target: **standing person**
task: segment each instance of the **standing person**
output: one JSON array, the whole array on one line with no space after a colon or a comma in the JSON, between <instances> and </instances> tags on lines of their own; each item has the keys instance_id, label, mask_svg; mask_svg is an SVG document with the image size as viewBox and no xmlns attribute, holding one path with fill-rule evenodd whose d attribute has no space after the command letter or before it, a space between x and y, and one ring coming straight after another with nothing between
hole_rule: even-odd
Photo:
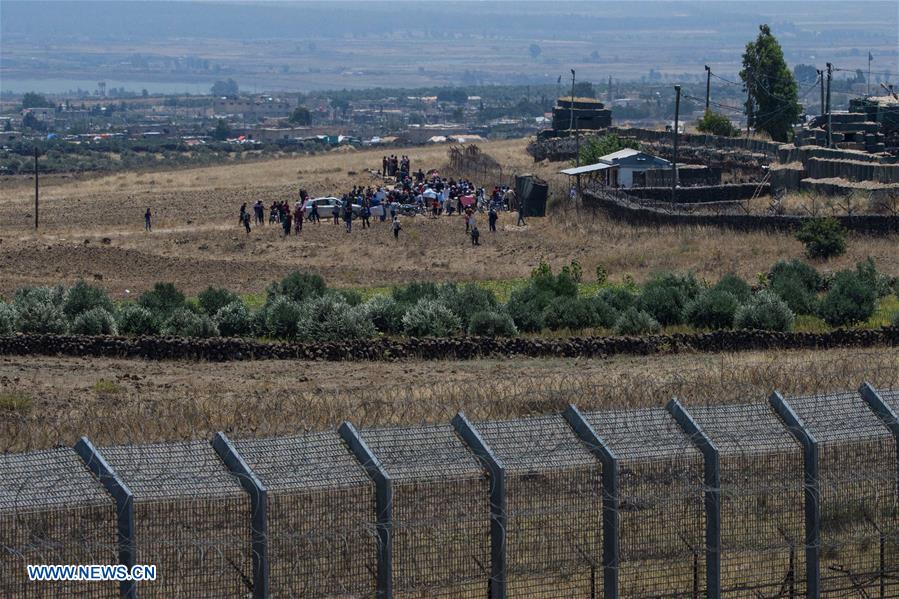
<instances>
[{"instance_id":1,"label":"standing person","mask_svg":"<svg viewBox=\"0 0 899 599\"><path fill-rule=\"evenodd\" d=\"M144 217L145 217L145 231L152 232L152 224L151 222L152 216L150 207L147 207Z\"/></svg>"},{"instance_id":2,"label":"standing person","mask_svg":"<svg viewBox=\"0 0 899 599\"><path fill-rule=\"evenodd\" d=\"M392 221L392 225L393 233L395 240L398 240L399 233L402 228L401 225L400 220L398 215L394 215Z\"/></svg>"},{"instance_id":3,"label":"standing person","mask_svg":"<svg viewBox=\"0 0 899 599\"><path fill-rule=\"evenodd\" d=\"M339 216L340 212L339 208L337 204L335 204L332 208L332 217L333 219L332 224L335 224L333 225L339 224Z\"/></svg>"},{"instance_id":4,"label":"standing person","mask_svg":"<svg viewBox=\"0 0 899 599\"><path fill-rule=\"evenodd\" d=\"M344 208L344 217L346 229L347 233L351 233L352 227L353 212L352 207L352 203L348 200Z\"/></svg>"},{"instance_id":5,"label":"standing person","mask_svg":"<svg viewBox=\"0 0 899 599\"><path fill-rule=\"evenodd\" d=\"M244 215L248 215L246 202L245 204L245 202L241 205L240 209L239 218L239 225L242 225L244 222Z\"/></svg>"},{"instance_id":6,"label":"standing person","mask_svg":"<svg viewBox=\"0 0 899 599\"><path fill-rule=\"evenodd\" d=\"M491 204L488 214L489 229L491 233L497 231L496 225L498 218L498 214L494 205Z\"/></svg>"},{"instance_id":7,"label":"standing person","mask_svg":"<svg viewBox=\"0 0 899 599\"><path fill-rule=\"evenodd\" d=\"M471 237L472 245L479 245L479 231L476 225L472 220Z\"/></svg>"},{"instance_id":8,"label":"standing person","mask_svg":"<svg viewBox=\"0 0 899 599\"><path fill-rule=\"evenodd\" d=\"M309 220L315 222L320 225L320 216L318 210L318 205L313 202L310 209Z\"/></svg>"},{"instance_id":9,"label":"standing person","mask_svg":"<svg viewBox=\"0 0 899 599\"><path fill-rule=\"evenodd\" d=\"M296 203L294 214L294 227L295 233L298 237L302 231L303 222L305 214L305 207L302 199Z\"/></svg>"},{"instance_id":10,"label":"standing person","mask_svg":"<svg viewBox=\"0 0 899 599\"><path fill-rule=\"evenodd\" d=\"M466 233L470 233L470 229L473 222L473 212L470 207L467 207L464 212L464 217L466 229Z\"/></svg>"},{"instance_id":11,"label":"standing person","mask_svg":"<svg viewBox=\"0 0 899 599\"><path fill-rule=\"evenodd\" d=\"M371 215L371 211L369 206L369 202L366 200L363 205L361 212L362 228L370 228L370 224L369 220Z\"/></svg>"},{"instance_id":12,"label":"standing person","mask_svg":"<svg viewBox=\"0 0 899 599\"><path fill-rule=\"evenodd\" d=\"M292 219L291 215L289 211L284 211L284 212L281 218L284 234L285 239L290 236L291 230Z\"/></svg>"},{"instance_id":13,"label":"standing person","mask_svg":"<svg viewBox=\"0 0 899 599\"><path fill-rule=\"evenodd\" d=\"M242 223L245 229L247 235L249 235L251 231L250 222L250 216L248 212L242 212Z\"/></svg>"},{"instance_id":14,"label":"standing person","mask_svg":"<svg viewBox=\"0 0 899 599\"><path fill-rule=\"evenodd\" d=\"M386 177L388 173L387 174L388 166L388 160L386 154L382 159L382 168L381 172L383 177Z\"/></svg>"},{"instance_id":15,"label":"standing person","mask_svg":"<svg viewBox=\"0 0 899 599\"><path fill-rule=\"evenodd\" d=\"M257 199L253 207L255 220L254 224L259 225L264 224L264 206L261 200Z\"/></svg>"}]
</instances>

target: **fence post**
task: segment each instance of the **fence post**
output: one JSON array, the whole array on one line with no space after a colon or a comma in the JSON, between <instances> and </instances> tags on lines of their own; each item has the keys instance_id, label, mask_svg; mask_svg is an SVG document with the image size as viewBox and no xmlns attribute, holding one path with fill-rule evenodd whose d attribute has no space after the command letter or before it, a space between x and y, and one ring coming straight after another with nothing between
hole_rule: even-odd
<instances>
[{"instance_id":1,"label":"fence post","mask_svg":"<svg viewBox=\"0 0 899 599\"><path fill-rule=\"evenodd\" d=\"M891 432L894 436L896 444L897 458L897 469L896 490L897 498L899 498L899 417L891 407L885 402L877 391L871 384L866 382L860 387L859 392L864 400L872 410Z\"/></svg>"},{"instance_id":2,"label":"fence post","mask_svg":"<svg viewBox=\"0 0 899 599\"><path fill-rule=\"evenodd\" d=\"M463 412L459 412L452 420L453 427L468 447L473 451L489 474L491 483L490 509L491 567L489 594L489 599L505 599L507 592L506 536L507 520L505 474L505 467Z\"/></svg>"},{"instance_id":3,"label":"fence post","mask_svg":"<svg viewBox=\"0 0 899 599\"><path fill-rule=\"evenodd\" d=\"M618 573L620 560L620 546L619 539L620 531L618 473L618 458L606 443L596 432L583 415L574 405L569 405L563 415L577 436L586 444L587 449L602 463L603 506L603 594L605 599L619 599Z\"/></svg>"},{"instance_id":4,"label":"fence post","mask_svg":"<svg viewBox=\"0 0 899 599\"><path fill-rule=\"evenodd\" d=\"M252 559L253 569L253 599L267 599L269 595L269 562L267 548L267 490L249 466L240 455L228 437L223 432L219 432L213 437L212 446L231 473L235 475L243 488L250 495L251 507Z\"/></svg>"},{"instance_id":5,"label":"fence post","mask_svg":"<svg viewBox=\"0 0 899 599\"><path fill-rule=\"evenodd\" d=\"M784 423L792 436L799 442L803 449L804 474L806 575L807 595L809 599L819 598L820 578L820 497L818 463L818 442L802 421L780 393L775 390L769 398L769 403Z\"/></svg>"},{"instance_id":6,"label":"fence post","mask_svg":"<svg viewBox=\"0 0 899 599\"><path fill-rule=\"evenodd\" d=\"M381 463L373 453L354 426L349 422L343 422L338 429L338 433L347 444L348 448L376 485L376 505L377 531L379 542L377 562L377 598L382 599L392 599L392 551L393 547L392 538L392 508L393 492L391 479Z\"/></svg>"},{"instance_id":7,"label":"fence post","mask_svg":"<svg viewBox=\"0 0 899 599\"><path fill-rule=\"evenodd\" d=\"M81 437L74 447L76 453L116 501L117 517L117 533L119 553L119 562L130 569L136 562L135 530L134 515L133 494L118 475L106 461L97 449L87 437ZM133 599L137 598L136 585L134 581L120 581L120 596L125 599Z\"/></svg>"},{"instance_id":8,"label":"fence post","mask_svg":"<svg viewBox=\"0 0 899 599\"><path fill-rule=\"evenodd\" d=\"M682 430L691 440L703 456L704 464L705 505L706 519L706 570L707 598L712 599L721 598L721 503L720 457L718 448L699 426L678 399L672 398L665 407Z\"/></svg>"}]
</instances>

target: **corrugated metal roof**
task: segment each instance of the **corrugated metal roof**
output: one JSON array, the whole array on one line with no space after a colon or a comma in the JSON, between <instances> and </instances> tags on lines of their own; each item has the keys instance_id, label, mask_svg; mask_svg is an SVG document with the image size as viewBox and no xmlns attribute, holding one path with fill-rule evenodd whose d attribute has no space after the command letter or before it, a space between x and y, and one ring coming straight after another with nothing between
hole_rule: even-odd
<instances>
[{"instance_id":1,"label":"corrugated metal roof","mask_svg":"<svg viewBox=\"0 0 899 599\"><path fill-rule=\"evenodd\" d=\"M595 172L611 168L617 168L617 165L612 165L600 162L595 164L561 170L560 173L568 175L574 175L583 174L591 172Z\"/></svg>"}]
</instances>

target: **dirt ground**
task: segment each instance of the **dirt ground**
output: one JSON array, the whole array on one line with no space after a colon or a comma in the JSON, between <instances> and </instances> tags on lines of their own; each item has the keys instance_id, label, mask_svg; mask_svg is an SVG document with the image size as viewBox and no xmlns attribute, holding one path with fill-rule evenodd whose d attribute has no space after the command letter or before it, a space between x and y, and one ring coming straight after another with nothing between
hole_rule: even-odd
<instances>
[{"instance_id":1,"label":"dirt ground","mask_svg":"<svg viewBox=\"0 0 899 599\"><path fill-rule=\"evenodd\" d=\"M378 169L384 150L366 150L163 172L113 174L100 177L49 177L43 182L40 233L33 231L33 180L7 178L0 183L0 294L28 284L71 283L80 278L101 283L119 300L152 286L155 281L172 281L191 294L213 284L245 292L262 292L270 281L298 268L317 272L337 286L379 286L423 279L450 280L502 279L525 276L543 259L558 267L576 257L589 275L601 263L616 281L629 273L639 280L658 269L691 269L711 279L731 270L751 279L781 257L802 256L802 246L789 235L735 232L698 228L636 228L608 222L598 215L570 210L550 218L530 219L526 227L517 227L514 214L501 214L498 234L490 235L482 222L482 246L472 248L460 218L406 218L399 242L393 241L388 224L375 221L371 229L346 234L341 225L307 223L300 238L282 239L276 227L258 227L248 237L236 221L241 202L294 200L301 186L314 195L339 194L353 185L378 183L365 169ZM847 267L871 254L883 271L899 275L899 239L852 237L847 255L821 267L825 270ZM482 149L503 164L507 172L534 171L546 178L565 165L533 163L525 151L526 139L482 143ZM446 145L388 150L411 156L413 168L438 168L446 163ZM143 232L143 212L149 205L155 214L153 233ZM492 181L476 181L486 187Z\"/></svg>"},{"instance_id":2,"label":"dirt ground","mask_svg":"<svg viewBox=\"0 0 899 599\"><path fill-rule=\"evenodd\" d=\"M460 409L474 419L495 419L562 411L571 402L588 410L661 405L676 395L689 403L762 401L775 389L790 394L856 389L864 380L883 388L899 388L899 348L869 350L841 350L688 354L645 357L617 357L605 360L575 359L539 359L336 363L287 361L249 361L224 364L107 359L28 357L0 357L0 452L73 443L82 434L104 444L208 437L219 429L237 436L281 435L331 428L348 419L360 427L447 421Z\"/></svg>"}]
</instances>

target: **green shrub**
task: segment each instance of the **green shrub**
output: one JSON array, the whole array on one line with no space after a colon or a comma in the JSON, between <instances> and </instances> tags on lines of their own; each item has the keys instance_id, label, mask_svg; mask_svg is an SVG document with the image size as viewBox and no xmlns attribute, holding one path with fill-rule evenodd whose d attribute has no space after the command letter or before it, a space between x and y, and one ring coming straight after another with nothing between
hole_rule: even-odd
<instances>
[{"instance_id":1,"label":"green shrub","mask_svg":"<svg viewBox=\"0 0 899 599\"><path fill-rule=\"evenodd\" d=\"M207 315L199 315L186 308L179 308L173 311L162 327L163 334L175 336L205 338L218 336L219 332L213 320Z\"/></svg>"},{"instance_id":2,"label":"green shrub","mask_svg":"<svg viewBox=\"0 0 899 599\"><path fill-rule=\"evenodd\" d=\"M108 311L101 307L95 307L79 314L74 320L70 329L72 333L86 335L115 335L117 332L117 326L114 316Z\"/></svg>"},{"instance_id":3,"label":"green shrub","mask_svg":"<svg viewBox=\"0 0 899 599\"><path fill-rule=\"evenodd\" d=\"M251 335L254 331L254 325L253 318L249 310L242 301L236 300L220 308L215 314L214 321L218 328L220 335L226 337L241 337Z\"/></svg>"},{"instance_id":4,"label":"green shrub","mask_svg":"<svg viewBox=\"0 0 899 599\"><path fill-rule=\"evenodd\" d=\"M595 297L605 303L619 312L623 311L635 304L638 296L632 289L624 286L614 286L602 288L598 291Z\"/></svg>"},{"instance_id":5,"label":"green shrub","mask_svg":"<svg viewBox=\"0 0 899 599\"><path fill-rule=\"evenodd\" d=\"M304 341L338 341L369 338L375 335L376 329L363 309L359 307L353 307L346 303L342 297L336 294L332 295L326 295L308 300L303 306L304 313L298 324L297 331L298 338Z\"/></svg>"},{"instance_id":6,"label":"green shrub","mask_svg":"<svg viewBox=\"0 0 899 599\"><path fill-rule=\"evenodd\" d=\"M751 285L747 282L737 275L733 273L726 273L716 284L713 288L713 290L731 293L739 302L745 302L751 297L752 293Z\"/></svg>"},{"instance_id":7,"label":"green shrub","mask_svg":"<svg viewBox=\"0 0 899 599\"><path fill-rule=\"evenodd\" d=\"M471 335L494 337L514 337L519 333L513 319L507 313L499 311L489 311L483 310L474 313L470 316L467 332Z\"/></svg>"},{"instance_id":8,"label":"green shrub","mask_svg":"<svg viewBox=\"0 0 899 599\"><path fill-rule=\"evenodd\" d=\"M615 308L597 295L587 300L591 307L594 313L594 326L608 328L612 328L620 315L621 311Z\"/></svg>"},{"instance_id":9,"label":"green shrub","mask_svg":"<svg viewBox=\"0 0 899 599\"><path fill-rule=\"evenodd\" d=\"M588 299L576 297L561 297L544 308L543 319L545 327L554 330L567 329L575 331L596 326L596 315L592 303Z\"/></svg>"},{"instance_id":10,"label":"green shrub","mask_svg":"<svg viewBox=\"0 0 899 599\"><path fill-rule=\"evenodd\" d=\"M437 283L426 281L421 282L413 282L407 285L394 287L391 291L392 297L401 304L412 305L418 302L422 299L437 299L439 290Z\"/></svg>"},{"instance_id":11,"label":"green shrub","mask_svg":"<svg viewBox=\"0 0 899 599\"><path fill-rule=\"evenodd\" d=\"M199 306L206 315L214 316L224 307L234 302L239 302L240 298L237 294L229 290L222 288L215 288L211 286L198 294L197 299Z\"/></svg>"},{"instance_id":12,"label":"green shrub","mask_svg":"<svg viewBox=\"0 0 899 599\"><path fill-rule=\"evenodd\" d=\"M539 266L532 271L530 285L534 286L538 291L551 294L558 297L576 297L578 294L578 283L582 274L580 265L574 262L569 266L563 267L558 275L554 275L548 264L541 262Z\"/></svg>"},{"instance_id":13,"label":"green shrub","mask_svg":"<svg viewBox=\"0 0 899 599\"><path fill-rule=\"evenodd\" d=\"M830 288L820 304L820 316L828 324L832 326L844 326L866 321L873 315L876 307L876 290L869 285L867 280L856 271L841 271L835 276Z\"/></svg>"},{"instance_id":14,"label":"green shrub","mask_svg":"<svg viewBox=\"0 0 899 599\"><path fill-rule=\"evenodd\" d=\"M175 310L185 307L185 295L177 289L173 283L160 283L156 282L152 290L144 293L138 298L138 304L149 310L161 320L167 319Z\"/></svg>"},{"instance_id":15,"label":"green shrub","mask_svg":"<svg viewBox=\"0 0 899 599\"><path fill-rule=\"evenodd\" d=\"M682 324L686 305L697 297L701 289L700 285L692 273L685 275L679 275L672 273L662 273L656 275L645 284L636 304L638 309L646 312L662 325Z\"/></svg>"},{"instance_id":16,"label":"green shrub","mask_svg":"<svg viewBox=\"0 0 899 599\"><path fill-rule=\"evenodd\" d=\"M688 303L685 309L685 320L693 327L703 329L730 329L733 325L734 317L739 305L737 298L730 292L712 288L704 291L695 299Z\"/></svg>"},{"instance_id":17,"label":"green shrub","mask_svg":"<svg viewBox=\"0 0 899 599\"><path fill-rule=\"evenodd\" d=\"M467 283L460 286L452 283L447 283L439 287L437 299L451 310L460 318L463 328L467 328L470 316L476 312L487 311L496 311L500 306L493 292L475 283Z\"/></svg>"},{"instance_id":18,"label":"green shrub","mask_svg":"<svg viewBox=\"0 0 899 599\"><path fill-rule=\"evenodd\" d=\"M797 233L796 238L805 245L807 255L812 258L821 258L826 259L842 255L846 248L846 232L837 220L833 218L825 218L823 219L812 219L805 222Z\"/></svg>"},{"instance_id":19,"label":"green shrub","mask_svg":"<svg viewBox=\"0 0 899 599\"><path fill-rule=\"evenodd\" d=\"M631 336L655 333L659 332L661 328L659 323L648 313L633 306L623 311L615 323L614 328L615 333L619 335L627 335Z\"/></svg>"},{"instance_id":20,"label":"green shrub","mask_svg":"<svg viewBox=\"0 0 899 599\"><path fill-rule=\"evenodd\" d=\"M285 296L279 296L265 306L264 310L265 316L265 329L272 337L286 339L296 338L300 320L305 317L303 306Z\"/></svg>"},{"instance_id":21,"label":"green shrub","mask_svg":"<svg viewBox=\"0 0 899 599\"><path fill-rule=\"evenodd\" d=\"M768 274L767 278L771 286L777 285L778 281L789 280L794 280L800 283L810 292L817 292L823 288L824 279L814 267L798 259L794 259L789 261L784 260L780 260L773 266Z\"/></svg>"},{"instance_id":22,"label":"green shrub","mask_svg":"<svg viewBox=\"0 0 899 599\"><path fill-rule=\"evenodd\" d=\"M0 302L0 335L9 335L15 332L18 327L18 319L16 309L11 305L4 302Z\"/></svg>"},{"instance_id":23,"label":"green shrub","mask_svg":"<svg viewBox=\"0 0 899 599\"><path fill-rule=\"evenodd\" d=\"M406 312L403 318L404 332L408 335L414 337L445 337L452 336L458 333L461 327L461 321L451 310L438 301L426 298L420 300Z\"/></svg>"},{"instance_id":24,"label":"green shrub","mask_svg":"<svg viewBox=\"0 0 899 599\"><path fill-rule=\"evenodd\" d=\"M50 334L61 334L66 332L68 325L62 306L64 299L64 290L58 286L53 288L45 287L35 287L23 288L16 291L13 304L17 315L18 328L22 332L27 333Z\"/></svg>"},{"instance_id":25,"label":"green shrub","mask_svg":"<svg viewBox=\"0 0 899 599\"><path fill-rule=\"evenodd\" d=\"M363 302L362 294L357 291L352 289L340 289L333 291L342 298L344 302L353 307L360 306Z\"/></svg>"},{"instance_id":26,"label":"green shrub","mask_svg":"<svg viewBox=\"0 0 899 599\"><path fill-rule=\"evenodd\" d=\"M539 290L536 286L530 284L523 288L513 291L506 305L506 311L513 319L519 331L528 332L536 332L544 329L543 315L544 309L551 304L555 297L551 292Z\"/></svg>"},{"instance_id":27,"label":"green shrub","mask_svg":"<svg viewBox=\"0 0 899 599\"><path fill-rule=\"evenodd\" d=\"M780 277L772 283L770 289L784 301L794 314L815 314L817 311L817 299L814 293L808 290L799 279Z\"/></svg>"},{"instance_id":28,"label":"green shrub","mask_svg":"<svg viewBox=\"0 0 899 599\"><path fill-rule=\"evenodd\" d=\"M892 326L895 327L899 327L899 310L897 310L894 314L892 320Z\"/></svg>"},{"instance_id":29,"label":"green shrub","mask_svg":"<svg viewBox=\"0 0 899 599\"><path fill-rule=\"evenodd\" d=\"M70 319L74 319L79 315L94 308L101 308L110 314L115 313L115 306L105 290L99 287L91 286L82 280L78 280L66 293L63 303L63 310Z\"/></svg>"},{"instance_id":30,"label":"green shrub","mask_svg":"<svg viewBox=\"0 0 899 599\"><path fill-rule=\"evenodd\" d=\"M608 273L606 268L602 265L597 265L595 270L596 276L596 281L598 285L604 285L607 281L608 277Z\"/></svg>"},{"instance_id":31,"label":"green shrub","mask_svg":"<svg viewBox=\"0 0 899 599\"><path fill-rule=\"evenodd\" d=\"M150 335L157 335L160 331L160 325L159 321L150 310L142 306L135 304L129 304L124 306L118 311L117 318L117 326L119 333L124 334L141 336Z\"/></svg>"},{"instance_id":32,"label":"green shrub","mask_svg":"<svg viewBox=\"0 0 899 599\"><path fill-rule=\"evenodd\" d=\"M387 334L395 335L401 333L403 329L403 324L402 320L406 310L405 306L397 301L391 295L376 295L365 303L362 307L368 318L373 324L377 331Z\"/></svg>"},{"instance_id":33,"label":"green shrub","mask_svg":"<svg viewBox=\"0 0 899 599\"><path fill-rule=\"evenodd\" d=\"M793 328L795 317L785 302L774 293L768 290L763 290L751 298L748 302L737 309L734 319L734 327L740 329L768 330L777 331L787 331Z\"/></svg>"},{"instance_id":34,"label":"green shrub","mask_svg":"<svg viewBox=\"0 0 899 599\"><path fill-rule=\"evenodd\" d=\"M293 271L280 281L272 283L268 289L268 295L270 300L274 299L278 296L283 296L295 302L301 302L306 299L323 295L327 288L324 280L320 275L297 271Z\"/></svg>"},{"instance_id":35,"label":"green shrub","mask_svg":"<svg viewBox=\"0 0 899 599\"><path fill-rule=\"evenodd\" d=\"M873 258L869 257L867 259L856 264L856 272L861 279L873 290L878 298L887 296L892 293L893 281L888 275L878 272Z\"/></svg>"},{"instance_id":36,"label":"green shrub","mask_svg":"<svg viewBox=\"0 0 899 599\"><path fill-rule=\"evenodd\" d=\"M723 115L710 110L706 110L702 118L697 121L696 126L697 130L701 132L719 136L732 137L739 135L740 131L727 117Z\"/></svg>"}]
</instances>

